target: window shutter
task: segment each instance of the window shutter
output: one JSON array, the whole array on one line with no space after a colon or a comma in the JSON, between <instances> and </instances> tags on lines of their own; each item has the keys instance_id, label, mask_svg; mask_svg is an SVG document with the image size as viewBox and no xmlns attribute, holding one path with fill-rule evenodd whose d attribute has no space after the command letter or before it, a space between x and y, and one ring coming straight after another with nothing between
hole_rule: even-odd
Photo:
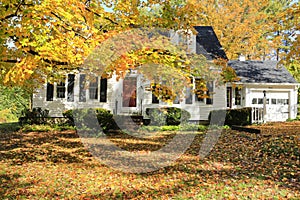
<instances>
[{"instance_id":1,"label":"window shutter","mask_svg":"<svg viewBox=\"0 0 300 200\"><path fill-rule=\"evenodd\" d=\"M75 75L73 74L68 74L68 79L67 94L67 101L70 102L74 102L74 85Z\"/></svg>"},{"instance_id":2,"label":"window shutter","mask_svg":"<svg viewBox=\"0 0 300 200\"><path fill-rule=\"evenodd\" d=\"M54 88L53 84L49 83L47 83L46 96L46 101L53 101L54 92Z\"/></svg>"},{"instance_id":3,"label":"window shutter","mask_svg":"<svg viewBox=\"0 0 300 200\"><path fill-rule=\"evenodd\" d=\"M101 83L100 88L100 102L107 102L107 79L105 78L101 78L100 85Z\"/></svg>"}]
</instances>

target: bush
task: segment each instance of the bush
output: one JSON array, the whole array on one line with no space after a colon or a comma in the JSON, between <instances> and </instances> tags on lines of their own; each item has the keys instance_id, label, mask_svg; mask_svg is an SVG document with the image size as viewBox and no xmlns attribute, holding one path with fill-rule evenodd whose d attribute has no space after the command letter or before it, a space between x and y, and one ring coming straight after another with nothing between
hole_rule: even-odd
<instances>
[{"instance_id":1,"label":"bush","mask_svg":"<svg viewBox=\"0 0 300 200\"><path fill-rule=\"evenodd\" d=\"M67 110L62 113L63 115L67 120L67 122L65 122L69 125L74 126L74 125L73 110Z\"/></svg>"},{"instance_id":2,"label":"bush","mask_svg":"<svg viewBox=\"0 0 300 200\"><path fill-rule=\"evenodd\" d=\"M191 116L189 112L185 110L179 109L181 108L171 107L167 107L165 108L148 108L146 109L146 113L149 117L151 121L151 125L155 125L159 126L166 125L177 125L182 124L187 122Z\"/></svg>"},{"instance_id":3,"label":"bush","mask_svg":"<svg viewBox=\"0 0 300 200\"><path fill-rule=\"evenodd\" d=\"M41 107L36 107L38 108L33 108L32 110L28 109L25 109L22 113L22 117L19 118L19 122L21 125L28 124L32 125L33 124L37 124L37 125L41 124L45 124L47 123L48 113L49 115L49 110L40 108Z\"/></svg>"},{"instance_id":4,"label":"bush","mask_svg":"<svg viewBox=\"0 0 300 200\"><path fill-rule=\"evenodd\" d=\"M63 112L63 116L66 118L67 118L69 126L70 125L75 125L74 122L74 114L80 115L78 119L78 122L83 122L82 124L90 123L94 123L93 116L95 113L100 126L104 132L107 132L108 130L116 127L116 125L113 119L113 115L109 112L111 111L101 108L97 108L95 109L83 109L79 111L81 112L74 112L74 110L67 110ZM96 125L94 124L90 124L90 127L94 127Z\"/></svg>"},{"instance_id":5,"label":"bush","mask_svg":"<svg viewBox=\"0 0 300 200\"><path fill-rule=\"evenodd\" d=\"M221 122L221 120L219 121L215 118L213 122L211 121L211 117L212 115L217 116L221 116L225 114L224 112L226 112L225 120L224 125L226 125L230 126L235 125L240 125L242 126L251 124L251 114L252 108L248 107L248 108L235 109L219 110L214 110L210 112L209 116L209 120L211 123L211 125L222 125L224 124L220 124Z\"/></svg>"},{"instance_id":6,"label":"bush","mask_svg":"<svg viewBox=\"0 0 300 200\"><path fill-rule=\"evenodd\" d=\"M117 126L114 120L113 119L113 114L108 110L101 108L97 108L96 110L95 108L97 118L99 123L105 133L107 131L110 129L115 129Z\"/></svg>"}]
</instances>

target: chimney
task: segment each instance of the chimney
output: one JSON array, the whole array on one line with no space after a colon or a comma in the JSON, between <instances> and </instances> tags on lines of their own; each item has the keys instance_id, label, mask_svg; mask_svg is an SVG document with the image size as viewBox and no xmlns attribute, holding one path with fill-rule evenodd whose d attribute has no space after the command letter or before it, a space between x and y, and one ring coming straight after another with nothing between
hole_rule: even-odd
<instances>
[{"instance_id":1,"label":"chimney","mask_svg":"<svg viewBox=\"0 0 300 200\"><path fill-rule=\"evenodd\" d=\"M246 61L246 57L242 54L240 54L238 58L239 61Z\"/></svg>"}]
</instances>

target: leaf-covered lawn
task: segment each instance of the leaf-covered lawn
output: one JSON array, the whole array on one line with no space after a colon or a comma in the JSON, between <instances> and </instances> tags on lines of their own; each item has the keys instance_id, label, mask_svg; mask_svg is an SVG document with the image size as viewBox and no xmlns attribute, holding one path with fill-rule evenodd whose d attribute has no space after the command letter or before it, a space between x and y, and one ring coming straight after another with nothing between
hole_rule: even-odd
<instances>
[{"instance_id":1,"label":"leaf-covered lawn","mask_svg":"<svg viewBox=\"0 0 300 200\"><path fill-rule=\"evenodd\" d=\"M260 126L263 134L254 134L229 130L224 130L217 144L209 156L201 160L198 155L201 142L205 133L199 133L191 146L185 154L171 166L159 170L155 172L143 174L132 174L116 171L99 163L84 147L75 131L24 132L0 133L0 199L119 199L237 199L300 199L300 123L293 122ZM124 149L135 151L140 150L156 150L166 143L174 134L162 133L155 133L155 137L143 139L119 135L110 139Z\"/></svg>"}]
</instances>

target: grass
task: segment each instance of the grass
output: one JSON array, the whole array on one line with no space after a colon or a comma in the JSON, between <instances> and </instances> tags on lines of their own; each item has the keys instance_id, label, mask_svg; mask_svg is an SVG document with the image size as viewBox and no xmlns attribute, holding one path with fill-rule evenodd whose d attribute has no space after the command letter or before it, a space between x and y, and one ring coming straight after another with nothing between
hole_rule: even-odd
<instances>
[{"instance_id":1,"label":"grass","mask_svg":"<svg viewBox=\"0 0 300 200\"><path fill-rule=\"evenodd\" d=\"M281 129L276 129L276 124L262 127L262 134L252 134L244 132L237 132L229 129L223 130L222 134L214 148L206 158L200 160L198 153L206 132L199 132L190 147L176 162L169 166L150 173L135 174L120 172L102 164L95 159L82 143L75 130L65 130L46 127L34 127L11 132L6 128L0 132L0 199L172 199L296 199L300 198L299 186L300 174L299 170L300 166L299 160L300 144L299 146L300 123L293 122L292 129L288 124L286 129L280 124ZM145 138L138 138L124 134L109 136L110 140L118 146L129 151L151 151L159 149L174 138L174 132L163 131L165 132L154 132Z\"/></svg>"}]
</instances>

